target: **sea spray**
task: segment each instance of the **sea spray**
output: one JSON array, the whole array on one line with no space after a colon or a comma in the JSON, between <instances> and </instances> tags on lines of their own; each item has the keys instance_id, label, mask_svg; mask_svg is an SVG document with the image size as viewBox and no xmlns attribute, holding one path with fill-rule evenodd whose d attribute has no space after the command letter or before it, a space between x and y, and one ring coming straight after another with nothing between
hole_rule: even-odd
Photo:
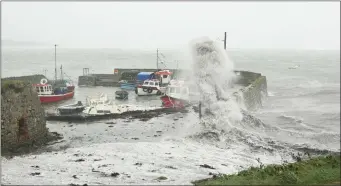
<instances>
[{"instance_id":1,"label":"sea spray","mask_svg":"<svg viewBox=\"0 0 341 186\"><path fill-rule=\"evenodd\" d=\"M195 82L200 93L200 100L202 104L202 114L201 123L208 129L224 130L224 131L234 127L233 123L241 121L243 117L239 106L235 99L230 99L233 90L232 89L236 76L234 71L234 64L228 57L226 52L220 45L220 44L206 37L201 37L190 42L193 61L193 76L192 81Z\"/></svg>"}]
</instances>

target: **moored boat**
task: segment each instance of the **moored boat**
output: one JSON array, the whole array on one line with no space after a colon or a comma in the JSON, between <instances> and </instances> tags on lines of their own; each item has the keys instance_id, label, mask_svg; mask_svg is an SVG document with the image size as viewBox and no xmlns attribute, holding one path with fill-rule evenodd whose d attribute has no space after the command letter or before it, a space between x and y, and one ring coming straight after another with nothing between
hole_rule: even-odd
<instances>
[{"instance_id":1,"label":"moored boat","mask_svg":"<svg viewBox=\"0 0 341 186\"><path fill-rule=\"evenodd\" d=\"M135 90L135 93L139 96L157 95L161 95L160 86L160 81L156 79L151 79L149 80L145 80L142 85L138 85Z\"/></svg>"},{"instance_id":2,"label":"moored boat","mask_svg":"<svg viewBox=\"0 0 341 186\"><path fill-rule=\"evenodd\" d=\"M70 87L71 88L64 86L66 87L61 87L53 89L52 85L48 83L47 79L42 79L40 83L38 84L33 84L33 87L35 87L38 94L39 100L40 98L41 103L51 103L58 102L64 100L73 98L74 94L74 88Z\"/></svg>"},{"instance_id":3,"label":"moored boat","mask_svg":"<svg viewBox=\"0 0 341 186\"><path fill-rule=\"evenodd\" d=\"M115 98L118 99L122 99L123 100L128 99L128 92L123 90L124 91L120 90L122 91L116 91L115 94Z\"/></svg>"},{"instance_id":4,"label":"moored boat","mask_svg":"<svg viewBox=\"0 0 341 186\"><path fill-rule=\"evenodd\" d=\"M80 113L85 109L85 105L83 105L81 101L79 101L75 104L64 105L57 108L58 111L61 115L66 114L75 114Z\"/></svg>"},{"instance_id":5,"label":"moored boat","mask_svg":"<svg viewBox=\"0 0 341 186\"><path fill-rule=\"evenodd\" d=\"M180 81L172 80L168 86L167 85L166 91L164 95L160 97L162 101L162 106L166 108L182 108L186 107L189 103L190 98L189 93L189 87L185 85L183 81Z\"/></svg>"},{"instance_id":6,"label":"moored boat","mask_svg":"<svg viewBox=\"0 0 341 186\"><path fill-rule=\"evenodd\" d=\"M160 109L160 107L150 107L134 105L129 105L123 104L125 105L119 105L114 103L107 98L107 95L102 95L100 98L96 99L97 98L89 99L87 101L87 106L83 111L84 114L92 116L101 115L120 114L131 111L142 111L149 110Z\"/></svg>"}]
</instances>

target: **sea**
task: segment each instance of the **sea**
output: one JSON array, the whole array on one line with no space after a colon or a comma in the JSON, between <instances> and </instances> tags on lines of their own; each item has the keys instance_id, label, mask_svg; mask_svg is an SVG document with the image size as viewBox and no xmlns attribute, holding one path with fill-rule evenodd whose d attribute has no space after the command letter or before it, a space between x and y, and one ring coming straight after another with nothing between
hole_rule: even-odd
<instances>
[{"instance_id":1,"label":"sea","mask_svg":"<svg viewBox=\"0 0 341 186\"><path fill-rule=\"evenodd\" d=\"M48 130L63 134L63 139L50 145L40 152L8 159L2 157L2 170L1 183L6 184L30 184L34 185L63 184L113 185L118 184L143 185L168 185L172 184L187 185L192 181L210 177L214 174L231 174L261 164L277 164L294 161L291 154L308 152L314 154L322 154L326 151L340 152L340 51L306 50L271 50L231 49L227 51L229 58L233 61L235 70L245 70L260 73L267 77L268 95L263 101L262 107L253 111L247 111L247 115L255 119L242 123L234 123L224 134L204 133L198 129L199 119L195 112L164 115L145 121L129 119L83 123L47 122ZM113 73L115 68L156 68L156 50L98 49L57 48L57 70L62 65L65 76L77 83L78 76L82 75L84 68L89 68L91 73ZM3 48L1 58L1 77L44 74L53 79L55 60L54 48L22 47ZM162 54L164 68L191 68L192 59L189 51L176 49L159 49ZM61 104L85 100L87 96L93 96L104 93L113 98L115 91L119 89L114 87L76 87L75 97ZM128 101L116 101L123 104L127 102L140 105L160 106L160 99L156 97L137 97L134 92L130 92Z\"/></svg>"}]
</instances>

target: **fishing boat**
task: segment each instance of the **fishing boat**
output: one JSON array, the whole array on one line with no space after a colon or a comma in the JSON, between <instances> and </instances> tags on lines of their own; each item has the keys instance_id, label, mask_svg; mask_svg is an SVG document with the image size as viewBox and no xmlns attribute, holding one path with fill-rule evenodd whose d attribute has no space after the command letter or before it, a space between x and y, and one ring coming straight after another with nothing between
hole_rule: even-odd
<instances>
[{"instance_id":1,"label":"fishing boat","mask_svg":"<svg viewBox=\"0 0 341 186\"><path fill-rule=\"evenodd\" d=\"M165 93L166 89L171 80L171 74L173 73L168 70L162 70L154 73L139 73L137 77L138 81L144 80L142 84L138 82L136 87L135 92L138 96L153 95L160 95L164 93Z\"/></svg>"},{"instance_id":2,"label":"fishing boat","mask_svg":"<svg viewBox=\"0 0 341 186\"><path fill-rule=\"evenodd\" d=\"M65 86L66 87L60 87L53 89L52 85L50 84L48 84L48 80L46 79L41 79L40 83L38 84L33 84L33 87L35 87L37 93L41 103L51 103L58 102L64 100L73 98L74 94L74 88Z\"/></svg>"},{"instance_id":3,"label":"fishing boat","mask_svg":"<svg viewBox=\"0 0 341 186\"><path fill-rule=\"evenodd\" d=\"M64 105L57 108L58 112L62 115L67 114L75 114L80 113L85 109L85 105L83 105L81 101L79 101L75 104Z\"/></svg>"},{"instance_id":4,"label":"fishing boat","mask_svg":"<svg viewBox=\"0 0 341 186\"><path fill-rule=\"evenodd\" d=\"M73 81L68 81L63 79L63 74L62 65L60 68L61 75L61 79L57 79L56 57L56 46L58 45L55 45L55 77L54 81L50 82L45 78L41 79L39 84L33 84L34 89L35 88L41 103L51 103L58 102L64 100L73 98L75 91L75 87L72 82Z\"/></svg>"},{"instance_id":5,"label":"fishing boat","mask_svg":"<svg viewBox=\"0 0 341 186\"><path fill-rule=\"evenodd\" d=\"M149 80L145 80L142 85L138 85L135 90L135 93L139 96L157 95L161 95L160 86L160 81L156 79L151 79Z\"/></svg>"},{"instance_id":6,"label":"fishing boat","mask_svg":"<svg viewBox=\"0 0 341 186\"><path fill-rule=\"evenodd\" d=\"M175 80L171 80L170 84L167 86L166 91L164 95L160 97L162 101L162 106L166 108L182 108L186 107L189 103L190 97L189 91L189 87L185 85L184 81Z\"/></svg>"}]
</instances>

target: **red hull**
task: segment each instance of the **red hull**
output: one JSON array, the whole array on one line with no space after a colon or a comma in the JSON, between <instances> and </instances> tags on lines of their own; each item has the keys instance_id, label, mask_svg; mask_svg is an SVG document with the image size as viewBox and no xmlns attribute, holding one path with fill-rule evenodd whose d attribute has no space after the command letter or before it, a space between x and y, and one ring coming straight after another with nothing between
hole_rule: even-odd
<instances>
[{"instance_id":1,"label":"red hull","mask_svg":"<svg viewBox=\"0 0 341 186\"><path fill-rule=\"evenodd\" d=\"M73 98L74 94L74 91L66 93L65 94L55 95L41 95L39 96L41 103L49 103L58 102L64 100Z\"/></svg>"},{"instance_id":2,"label":"red hull","mask_svg":"<svg viewBox=\"0 0 341 186\"><path fill-rule=\"evenodd\" d=\"M163 107L168 108L184 108L186 106L187 102L188 101L183 100L170 97L166 95L164 96L159 97L161 98Z\"/></svg>"}]
</instances>

